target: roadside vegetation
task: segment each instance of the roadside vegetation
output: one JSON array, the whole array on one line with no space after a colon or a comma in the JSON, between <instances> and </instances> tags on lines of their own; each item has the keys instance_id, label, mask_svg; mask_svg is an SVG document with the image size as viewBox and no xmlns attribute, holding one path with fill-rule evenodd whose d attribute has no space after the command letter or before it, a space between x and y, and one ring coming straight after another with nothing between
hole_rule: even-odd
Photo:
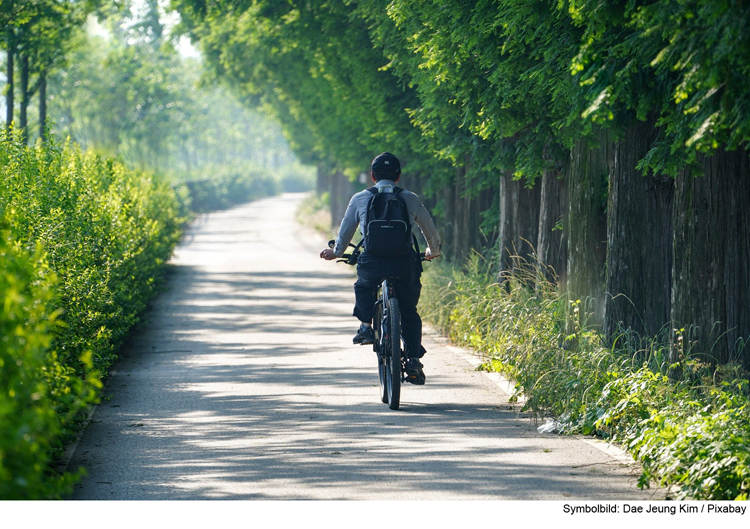
<instances>
[{"instance_id":1,"label":"roadside vegetation","mask_svg":"<svg viewBox=\"0 0 750 529\"><path fill-rule=\"evenodd\" d=\"M56 475L53 465L62 448L80 425L83 409L96 401L102 381L132 327L150 300L158 291L165 264L178 240L182 216L177 195L170 186L144 173L131 170L121 163L82 152L74 143L28 148L17 138L0 137L0 252L3 264L0 270L0 367L0 498L54 498L66 491L74 475Z\"/></svg>"},{"instance_id":2,"label":"roadside vegetation","mask_svg":"<svg viewBox=\"0 0 750 529\"><path fill-rule=\"evenodd\" d=\"M500 372L517 382L515 398L522 393L527 400L523 408L541 418L553 418L557 432L596 435L620 444L643 466L639 485L647 487L652 483L670 487L676 499L746 500L750 491L750 400L747 375L738 364L714 366L690 355L689 332L677 330L675 344L664 337L647 339L623 332L608 344L600 328L593 325L585 300L569 300L549 279L551 270L536 263L516 259L515 271L499 273L492 260L473 255L461 269L446 263L433 262L423 276L424 289L419 308L424 318L458 344L472 348L484 357L483 369Z\"/></svg>"},{"instance_id":3,"label":"roadside vegetation","mask_svg":"<svg viewBox=\"0 0 750 529\"><path fill-rule=\"evenodd\" d=\"M329 200L328 193L323 193L321 196L311 192L303 201L300 205L296 213L296 218L299 223L303 225L311 228L325 237L329 238L335 238L336 234L336 230L332 228L331 214L329 207Z\"/></svg>"},{"instance_id":4,"label":"roadside vegetation","mask_svg":"<svg viewBox=\"0 0 750 529\"><path fill-rule=\"evenodd\" d=\"M1 306L0 497L58 497L71 480L51 471L51 462L91 401L119 346L157 286L162 268L190 211L205 212L280 191L311 189L313 174L295 169L297 161L316 166L316 191L328 194L305 204L316 227L341 218L358 176L377 152L392 150L404 161L404 185L418 193L436 218L452 268L428 267L424 300L431 320L458 341L487 355L487 365L516 379L532 411L555 418L564 432L596 433L625 444L644 466L643 481L674 485L678 497L746 499L748 491L748 387L750 320L747 257L750 253L750 196L749 5L731 0L657 0L646 3L605 0L431 2L357 0L255 1L155 0L43 0L24 2L0 0L0 43L4 58L5 139L0 140L0 292ZM188 37L200 48L201 59L185 54L181 41Z\"/></svg>"},{"instance_id":5,"label":"roadside vegetation","mask_svg":"<svg viewBox=\"0 0 750 529\"><path fill-rule=\"evenodd\" d=\"M213 174L210 178L174 183L128 167L121 161L103 158L72 143L25 146L19 138L0 136L0 244L0 459L0 499L57 499L70 491L82 469L56 471L64 448L85 424L87 408L98 401L102 383L134 325L138 323L149 301L159 292L166 263L180 237L182 224L194 214L221 209L280 192L304 189L308 184L304 171L275 175L260 169Z\"/></svg>"},{"instance_id":6,"label":"roadside vegetation","mask_svg":"<svg viewBox=\"0 0 750 529\"><path fill-rule=\"evenodd\" d=\"M0 499L58 498L69 491L81 469L57 473L56 466L66 443L72 441L86 421L85 410L98 401L102 382L125 340L152 298L159 292L165 265L181 235L182 224L195 214L217 210L284 191L297 192L310 187L310 172L298 167L274 174L267 170L239 167L232 171L216 172L203 179L177 182L130 168L120 160L101 157L70 142L56 144L52 141L29 148L21 138L0 134L0 250L0 466Z\"/></svg>"},{"instance_id":7,"label":"roadside vegetation","mask_svg":"<svg viewBox=\"0 0 750 529\"><path fill-rule=\"evenodd\" d=\"M64 497L82 470L58 470L63 450L85 424L87 410L98 401L102 383L134 325L138 323L150 300L159 292L166 264L180 236L182 224L195 214L221 209L280 192L309 190L314 176L296 161L278 127L255 110L248 109L223 87L201 83L200 61L180 55L158 16L140 16L105 2L91 2L101 8L97 32L84 25L86 14L78 4L42 2L27 4L5 21L6 78L13 81L14 65L21 68L21 85L6 84L7 128L0 132L0 373L0 499L40 499ZM55 33L55 25L65 24L65 34ZM153 1L146 15L156 15ZM41 52L55 50L54 58Z\"/></svg>"}]
</instances>

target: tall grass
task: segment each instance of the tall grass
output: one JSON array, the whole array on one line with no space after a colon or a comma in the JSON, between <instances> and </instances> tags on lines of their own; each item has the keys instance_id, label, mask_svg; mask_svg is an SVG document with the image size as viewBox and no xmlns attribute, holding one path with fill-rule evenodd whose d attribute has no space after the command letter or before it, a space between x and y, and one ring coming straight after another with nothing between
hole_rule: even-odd
<instances>
[{"instance_id":1,"label":"tall grass","mask_svg":"<svg viewBox=\"0 0 750 529\"><path fill-rule=\"evenodd\" d=\"M337 231L332 227L330 210L328 205L329 199L327 192L319 196L314 193L310 193L301 203L296 213L296 220L302 225L311 228L325 237L332 238L336 237Z\"/></svg>"},{"instance_id":2,"label":"tall grass","mask_svg":"<svg viewBox=\"0 0 750 529\"><path fill-rule=\"evenodd\" d=\"M642 339L626 332L608 348L599 330L591 325L586 300L569 300L559 293L546 268L517 258L512 272L499 275L493 264L498 261L474 255L461 270L448 265L430 266L423 277L424 289L420 309L425 319L448 334L456 343L474 348L486 357L485 368L503 372L517 382L516 393L526 396L525 409L541 416L554 417L563 433L595 434L622 443L642 465L641 486L648 486L652 482L673 487L677 498L714 499L746 499L750 489L750 401L746 374L736 365L713 367L692 357L680 338L673 345L665 338ZM669 355L676 348L680 354Z\"/></svg>"}]
</instances>

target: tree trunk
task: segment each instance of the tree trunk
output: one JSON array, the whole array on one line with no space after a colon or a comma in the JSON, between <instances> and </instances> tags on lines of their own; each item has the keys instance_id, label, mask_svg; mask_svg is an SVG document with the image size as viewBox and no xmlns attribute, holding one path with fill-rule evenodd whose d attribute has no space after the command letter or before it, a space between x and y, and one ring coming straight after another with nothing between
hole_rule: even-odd
<instances>
[{"instance_id":1,"label":"tree trunk","mask_svg":"<svg viewBox=\"0 0 750 529\"><path fill-rule=\"evenodd\" d=\"M466 239L464 219L466 204L461 195L464 190L465 167L456 167L455 171L452 196L454 200L454 215L452 221L453 235L452 233L453 247L453 261L458 264L462 263L466 256L467 243Z\"/></svg>"},{"instance_id":2,"label":"tree trunk","mask_svg":"<svg viewBox=\"0 0 750 529\"><path fill-rule=\"evenodd\" d=\"M332 228L338 227L343 219L348 203L353 193L353 186L346 176L341 171L337 170L330 173L329 196L329 205L331 213L332 223Z\"/></svg>"},{"instance_id":3,"label":"tree trunk","mask_svg":"<svg viewBox=\"0 0 750 529\"><path fill-rule=\"evenodd\" d=\"M536 250L534 246L538 240L539 221L541 198L541 185L537 181L532 189L525 186L523 181L518 180L518 201L515 208L516 228L516 235L514 243L520 257L527 261L533 260L536 254Z\"/></svg>"},{"instance_id":4,"label":"tree trunk","mask_svg":"<svg viewBox=\"0 0 750 529\"><path fill-rule=\"evenodd\" d=\"M499 187L499 203L500 213L498 235L498 239L500 254L499 270L502 278L503 273L512 269L512 263L510 256L513 252L514 227L513 216L514 209L513 204L517 199L514 195L514 191L517 191L517 187L512 179L512 171L506 171L500 176Z\"/></svg>"},{"instance_id":5,"label":"tree trunk","mask_svg":"<svg viewBox=\"0 0 750 529\"><path fill-rule=\"evenodd\" d=\"M418 195L422 203L432 216L443 242L445 238L445 231L443 227L441 218L435 218L434 209L436 205L436 201L435 197L426 195L425 184L427 180L422 173L409 172L406 176L402 175L399 186L409 190ZM420 251L424 251L426 245L426 241L417 227L414 231L419 243ZM442 254L445 255L445 244L443 243L442 248L443 250ZM402 158L402 168L406 165Z\"/></svg>"},{"instance_id":6,"label":"tree trunk","mask_svg":"<svg viewBox=\"0 0 750 529\"><path fill-rule=\"evenodd\" d=\"M403 186L414 192L420 197L421 201L427 210L434 216L433 211L437 205L438 201L434 194L430 194L428 190L429 177L425 177L422 173L408 173L406 182L402 182ZM433 219L437 222L438 219Z\"/></svg>"},{"instance_id":7,"label":"tree trunk","mask_svg":"<svg viewBox=\"0 0 750 529\"><path fill-rule=\"evenodd\" d=\"M720 152L701 161L703 176L694 177L686 171L679 173L676 181L674 229L674 251L672 281L672 322L676 329L686 329L673 333L673 362L681 357L696 355L710 362L723 364L734 360L750 370L750 350L747 345L750 339L750 229L750 158L747 151Z\"/></svg>"},{"instance_id":8,"label":"tree trunk","mask_svg":"<svg viewBox=\"0 0 750 529\"><path fill-rule=\"evenodd\" d=\"M511 171L506 171L500 182L500 225L499 229L500 259L500 266L501 280L504 273L512 271L518 257L528 261L533 260L536 253L534 246L538 242L541 190L541 186L538 182L531 190L523 185L523 181L514 179Z\"/></svg>"},{"instance_id":9,"label":"tree trunk","mask_svg":"<svg viewBox=\"0 0 750 529\"><path fill-rule=\"evenodd\" d=\"M328 181L329 175L322 163L316 166L317 171L316 174L316 194L319 196L323 195L328 189Z\"/></svg>"},{"instance_id":10,"label":"tree trunk","mask_svg":"<svg viewBox=\"0 0 750 529\"><path fill-rule=\"evenodd\" d=\"M608 131L600 130L597 134L598 145L592 147L582 140L576 142L571 152L570 170L568 179L569 205L566 225L568 240L567 286L568 297L572 300L580 300L583 304L582 308L592 319L588 322L597 325L603 324L604 304L605 269L607 250L607 230L606 207L607 178L613 147Z\"/></svg>"},{"instance_id":11,"label":"tree trunk","mask_svg":"<svg viewBox=\"0 0 750 529\"><path fill-rule=\"evenodd\" d=\"M47 117L47 97L46 90L47 86L46 81L46 72L42 72L40 75L39 88L39 136L44 143L47 139L47 129L46 125Z\"/></svg>"},{"instance_id":12,"label":"tree trunk","mask_svg":"<svg viewBox=\"0 0 750 529\"><path fill-rule=\"evenodd\" d=\"M467 170L466 166L456 168L454 196L455 203L453 225L453 258L455 262L460 264L467 259L473 249L481 250L479 219L479 202L469 189L471 183L466 176Z\"/></svg>"},{"instance_id":13,"label":"tree trunk","mask_svg":"<svg viewBox=\"0 0 750 529\"><path fill-rule=\"evenodd\" d=\"M21 55L21 61L20 84L21 97L19 119L19 127L21 135L21 140L24 144L27 143L28 136L27 129L27 112L29 101L29 63L27 55Z\"/></svg>"},{"instance_id":14,"label":"tree trunk","mask_svg":"<svg viewBox=\"0 0 750 529\"><path fill-rule=\"evenodd\" d=\"M7 33L7 38L9 42L7 54L6 67L7 86L6 99L6 127L9 132L12 127L14 111L14 59L16 51L16 47L12 33L9 29Z\"/></svg>"},{"instance_id":15,"label":"tree trunk","mask_svg":"<svg viewBox=\"0 0 750 529\"><path fill-rule=\"evenodd\" d=\"M635 167L647 153L656 138L655 119L644 121L636 121L626 130L623 138L616 143L610 176L607 212L608 216L605 315L605 336L611 341L622 331L634 331L638 336L653 337L665 330L670 318L670 296L672 264L674 181L671 177L645 176Z\"/></svg>"},{"instance_id":16,"label":"tree trunk","mask_svg":"<svg viewBox=\"0 0 750 529\"><path fill-rule=\"evenodd\" d=\"M567 189L563 171L547 170L542 177L540 184L540 208L537 247L537 256L540 264L548 267L548 279L558 281L564 285L567 259L567 238L562 226L568 207L567 198Z\"/></svg>"},{"instance_id":17,"label":"tree trunk","mask_svg":"<svg viewBox=\"0 0 750 529\"><path fill-rule=\"evenodd\" d=\"M487 242L482 233L481 226L481 213L491 206L492 197L489 193L477 192L472 189L473 182L467 176L467 165L455 168L451 184L447 184L441 193L442 213L439 230L441 235L442 251L446 258L459 265L470 255L473 250L479 251L483 250Z\"/></svg>"},{"instance_id":18,"label":"tree trunk","mask_svg":"<svg viewBox=\"0 0 750 529\"><path fill-rule=\"evenodd\" d=\"M443 229L442 236L442 250L447 260L454 260L456 255L455 227L456 209L455 189L456 191L455 180L446 185L444 192L442 194L443 213L442 218L442 225Z\"/></svg>"}]
</instances>

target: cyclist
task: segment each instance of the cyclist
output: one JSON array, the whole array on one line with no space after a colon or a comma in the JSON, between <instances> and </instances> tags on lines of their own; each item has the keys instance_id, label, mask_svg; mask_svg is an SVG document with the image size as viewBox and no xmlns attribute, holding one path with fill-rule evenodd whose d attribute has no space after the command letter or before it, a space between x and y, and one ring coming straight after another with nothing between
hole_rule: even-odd
<instances>
[{"instance_id":1,"label":"cyclist","mask_svg":"<svg viewBox=\"0 0 750 529\"><path fill-rule=\"evenodd\" d=\"M407 255L394 257L369 256L365 247L358 260L357 272L358 278L354 285L355 305L353 315L361 321L360 326L353 340L354 344L372 344L375 340L372 322L378 287L384 278L395 277L395 290L401 312L402 332L406 354L406 375L409 382L420 385L425 383L425 377L420 360L425 351L421 344L422 322L417 310L421 287L420 279L422 267L419 257L413 249ZM364 237L368 203L372 195L371 191L365 190L354 195L350 200L333 249L327 248L320 253L320 258L332 260L343 255L358 226ZM400 194L406 204L413 227L415 222L421 230L427 243L424 259L431 260L440 254L440 238L432 218L416 194L403 189ZM378 192L392 192L401 177L400 163L396 156L386 151L373 158L371 165L371 177Z\"/></svg>"}]
</instances>

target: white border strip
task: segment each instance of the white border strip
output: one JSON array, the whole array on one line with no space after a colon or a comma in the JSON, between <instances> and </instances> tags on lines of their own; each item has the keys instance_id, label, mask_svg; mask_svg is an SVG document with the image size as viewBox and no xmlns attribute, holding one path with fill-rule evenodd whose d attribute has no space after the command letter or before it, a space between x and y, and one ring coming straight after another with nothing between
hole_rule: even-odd
<instances>
[{"instance_id":1,"label":"white border strip","mask_svg":"<svg viewBox=\"0 0 750 529\"><path fill-rule=\"evenodd\" d=\"M516 383L497 372L493 372L481 371L484 375L496 385L509 397L514 395ZM445 343L444 347L465 361L475 369L483 363L482 358L476 354L471 353L465 349L450 345ZM526 398L522 394L517 396L517 403L522 404L526 403Z\"/></svg>"},{"instance_id":2,"label":"white border strip","mask_svg":"<svg viewBox=\"0 0 750 529\"><path fill-rule=\"evenodd\" d=\"M591 446L605 453L623 464L632 465L636 465L637 463L630 454L619 447L609 442L596 438L586 437L580 436L579 438ZM509 397L514 394L516 383L495 372L481 371L485 376L498 386L501 391ZM468 363L472 367L476 368L484 362L479 355L473 354L465 349L447 344L441 344L451 352ZM520 404L526 403L526 399L523 395L519 395L517 402Z\"/></svg>"}]
</instances>

